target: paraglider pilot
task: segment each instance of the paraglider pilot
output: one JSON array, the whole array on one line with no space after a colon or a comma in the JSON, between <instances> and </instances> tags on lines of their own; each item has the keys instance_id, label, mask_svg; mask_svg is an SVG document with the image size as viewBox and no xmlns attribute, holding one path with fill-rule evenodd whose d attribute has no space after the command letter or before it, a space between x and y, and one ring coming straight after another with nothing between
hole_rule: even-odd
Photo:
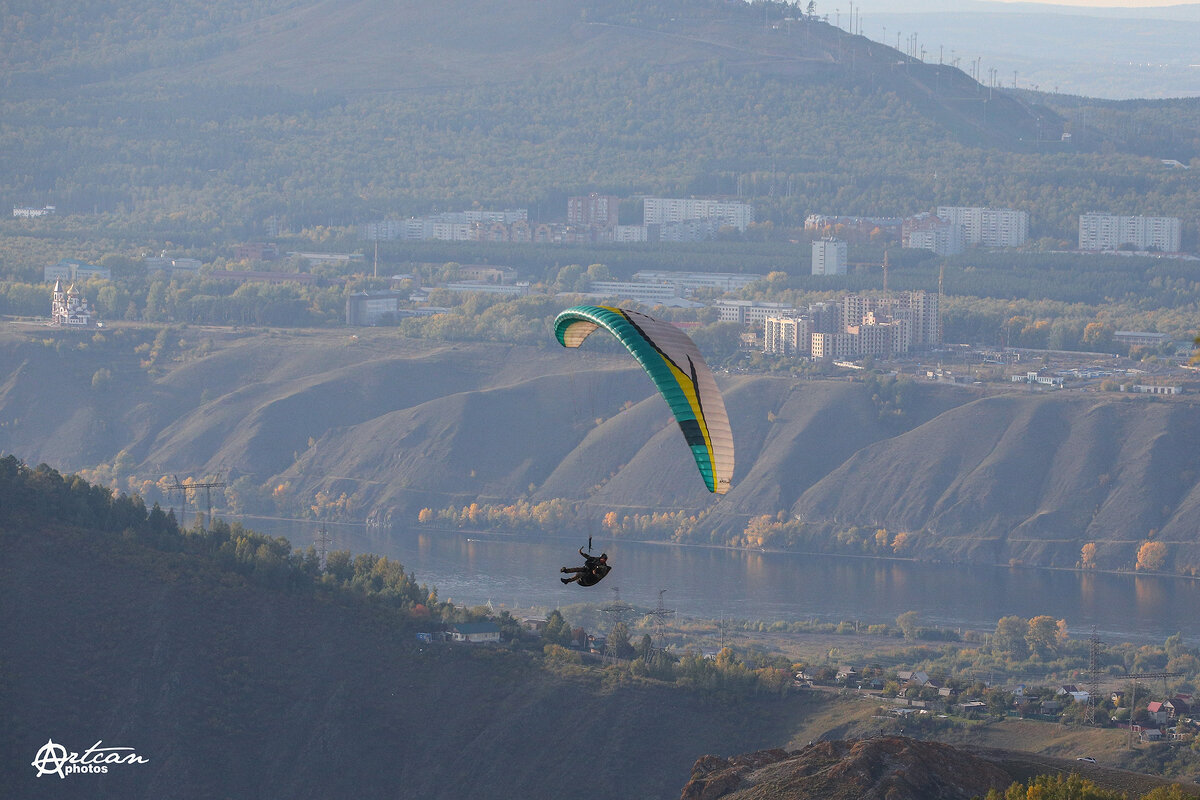
<instances>
[{"instance_id":1,"label":"paraglider pilot","mask_svg":"<svg viewBox=\"0 0 1200 800\"><path fill-rule=\"evenodd\" d=\"M575 573L569 577L564 577L560 579L564 585L575 581L581 586L593 586L602 580L612 569L607 562L607 556L604 552L599 557L586 554L581 547L578 552L585 560L585 565L581 567L562 567L559 572L568 573Z\"/></svg>"}]
</instances>

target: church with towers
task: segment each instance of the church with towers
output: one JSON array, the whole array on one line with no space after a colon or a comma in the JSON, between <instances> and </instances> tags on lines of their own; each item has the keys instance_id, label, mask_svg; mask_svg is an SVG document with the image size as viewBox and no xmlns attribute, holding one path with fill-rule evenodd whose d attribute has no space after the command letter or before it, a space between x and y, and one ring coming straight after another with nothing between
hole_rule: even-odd
<instances>
[{"instance_id":1,"label":"church with towers","mask_svg":"<svg viewBox=\"0 0 1200 800\"><path fill-rule=\"evenodd\" d=\"M53 288L52 294L51 325L58 326L86 328L96 326L95 312L86 299L76 289L73 283L64 292L61 279L57 279Z\"/></svg>"}]
</instances>

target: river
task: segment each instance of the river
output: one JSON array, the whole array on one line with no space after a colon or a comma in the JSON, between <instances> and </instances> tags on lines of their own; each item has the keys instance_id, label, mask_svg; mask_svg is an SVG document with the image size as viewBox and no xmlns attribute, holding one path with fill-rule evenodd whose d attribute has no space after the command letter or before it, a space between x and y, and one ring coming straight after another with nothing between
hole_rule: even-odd
<instances>
[{"instance_id":1,"label":"river","mask_svg":"<svg viewBox=\"0 0 1200 800\"><path fill-rule=\"evenodd\" d=\"M558 567L580 562L575 548L587 542L522 534L398 528L391 530L329 524L334 549L378 553L400 561L419 582L438 589L439 599L472 605L491 603L497 609L549 608L590 601L604 605L617 599L646 610L657 606L661 589L664 606L684 617L745 620L892 623L901 612L917 611L921 625L991 632L1002 615L1029 617L1044 614L1065 620L1074 636L1089 636L1094 627L1105 642L1159 643L1179 631L1190 644L1200 641L1200 581L1175 577L909 562L839 556L740 551L705 547L599 540L594 543L609 554L614 570L601 586L590 589L560 584ZM248 527L287 537L300 550L316 539L315 523L242 519Z\"/></svg>"}]
</instances>

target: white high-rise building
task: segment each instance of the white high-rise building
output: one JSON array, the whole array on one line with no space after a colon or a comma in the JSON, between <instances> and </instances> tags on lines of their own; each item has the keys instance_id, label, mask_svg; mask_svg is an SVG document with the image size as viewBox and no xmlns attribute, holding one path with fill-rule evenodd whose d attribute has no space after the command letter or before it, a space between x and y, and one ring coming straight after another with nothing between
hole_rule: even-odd
<instances>
[{"instance_id":1,"label":"white high-rise building","mask_svg":"<svg viewBox=\"0 0 1200 800\"><path fill-rule=\"evenodd\" d=\"M964 241L969 244L987 247L1017 247L1025 244L1028 239L1028 212L1004 208L958 207L942 206L937 209L936 217L961 227Z\"/></svg>"},{"instance_id":2,"label":"white high-rise building","mask_svg":"<svg viewBox=\"0 0 1200 800\"><path fill-rule=\"evenodd\" d=\"M810 338L811 342L812 358L816 360L824 360L846 358L856 355L856 336L846 332L839 333L813 333Z\"/></svg>"},{"instance_id":3,"label":"white high-rise building","mask_svg":"<svg viewBox=\"0 0 1200 800\"><path fill-rule=\"evenodd\" d=\"M1174 217L1152 217L1111 215L1092 212L1079 216L1079 250L1116 250L1123 245L1129 245L1139 250L1155 249L1164 252L1179 252L1181 245L1181 219Z\"/></svg>"},{"instance_id":4,"label":"white high-rise building","mask_svg":"<svg viewBox=\"0 0 1200 800\"><path fill-rule=\"evenodd\" d=\"M695 220L714 220L721 226L734 227L743 232L754 220L754 206L742 201L732 200L697 198L672 198L644 197L643 202L643 225L665 225Z\"/></svg>"},{"instance_id":5,"label":"white high-rise building","mask_svg":"<svg viewBox=\"0 0 1200 800\"><path fill-rule=\"evenodd\" d=\"M812 275L845 275L847 271L847 242L831 237L816 240L812 241Z\"/></svg>"},{"instance_id":6,"label":"white high-rise building","mask_svg":"<svg viewBox=\"0 0 1200 800\"><path fill-rule=\"evenodd\" d=\"M903 248L926 249L943 256L961 253L964 248L962 227L927 212L923 212L903 220L902 227L902 244Z\"/></svg>"},{"instance_id":7,"label":"white high-rise building","mask_svg":"<svg viewBox=\"0 0 1200 800\"><path fill-rule=\"evenodd\" d=\"M719 300L714 305L718 313L718 321L725 322L736 322L741 324L755 326L763 324L768 317L798 317L802 315L802 311L786 304L739 300Z\"/></svg>"},{"instance_id":8,"label":"white high-rise building","mask_svg":"<svg viewBox=\"0 0 1200 800\"><path fill-rule=\"evenodd\" d=\"M811 320L807 318L785 317L768 317L764 322L764 352L786 355L808 355L811 350Z\"/></svg>"}]
</instances>

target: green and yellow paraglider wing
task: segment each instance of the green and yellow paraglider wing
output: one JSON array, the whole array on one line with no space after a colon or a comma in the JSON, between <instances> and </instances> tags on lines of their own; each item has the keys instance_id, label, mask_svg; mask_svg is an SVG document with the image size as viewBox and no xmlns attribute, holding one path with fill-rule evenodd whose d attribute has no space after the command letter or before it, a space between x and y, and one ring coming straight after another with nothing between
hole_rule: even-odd
<instances>
[{"instance_id":1,"label":"green and yellow paraglider wing","mask_svg":"<svg viewBox=\"0 0 1200 800\"><path fill-rule=\"evenodd\" d=\"M667 402L694 456L698 468L709 490L722 495L730 488L734 465L733 439L724 403L713 376L694 342L684 333L674 326L635 311L613 307L576 306L560 312L555 321L555 336L564 347L578 347L592 332L601 327L613 334L641 364Z\"/></svg>"}]
</instances>

